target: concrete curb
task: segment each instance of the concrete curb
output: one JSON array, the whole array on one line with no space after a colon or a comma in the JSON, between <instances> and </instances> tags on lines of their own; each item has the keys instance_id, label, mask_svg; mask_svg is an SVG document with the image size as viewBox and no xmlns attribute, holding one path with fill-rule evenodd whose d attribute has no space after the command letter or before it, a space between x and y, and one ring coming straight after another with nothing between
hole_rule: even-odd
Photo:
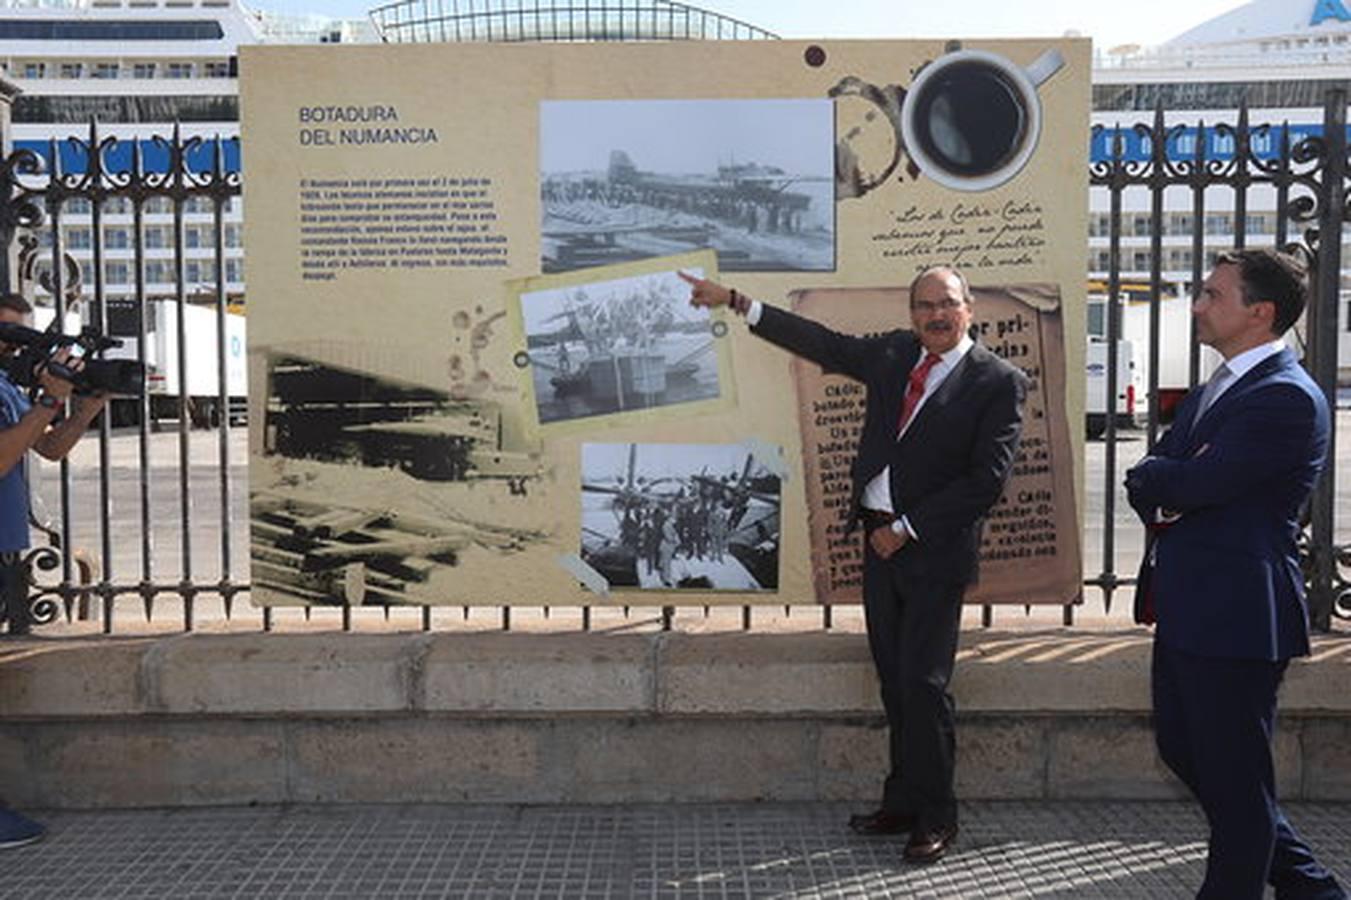
<instances>
[{"instance_id":1,"label":"concrete curb","mask_svg":"<svg viewBox=\"0 0 1351 900\"><path fill-rule=\"evenodd\" d=\"M285 802L619 802L872 799L883 767L885 732L865 640L853 634L323 634L178 635L164 638L26 639L0 643L0 790L13 804L76 807ZM965 633L954 688L959 710L960 789L970 799L1175 797L1183 794L1156 759L1150 730L1148 684L1149 637L1141 632L1101 635ZM1332 637L1318 640L1313 657L1293 663L1284 691L1276 752L1281 790L1290 799L1351 799L1351 639Z\"/></svg>"}]
</instances>

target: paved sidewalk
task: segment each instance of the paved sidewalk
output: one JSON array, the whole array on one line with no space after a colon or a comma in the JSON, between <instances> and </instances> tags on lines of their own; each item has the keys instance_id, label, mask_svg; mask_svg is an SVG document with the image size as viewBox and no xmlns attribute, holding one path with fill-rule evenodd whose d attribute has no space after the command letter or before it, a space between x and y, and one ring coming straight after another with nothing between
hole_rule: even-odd
<instances>
[{"instance_id":1,"label":"paved sidewalk","mask_svg":"<svg viewBox=\"0 0 1351 900\"><path fill-rule=\"evenodd\" d=\"M1199 884L1205 852L1203 822L1192 805L1173 802L982 802L963 805L963 835L947 859L924 869L900 864L902 840L854 837L842 826L851 808L838 804L621 806L317 806L38 813L52 830L45 843L0 853L0 896L30 898L358 897L573 898L788 898L1191 897ZM1351 875L1351 804L1293 804L1287 809L1297 827L1345 885Z\"/></svg>"}]
</instances>

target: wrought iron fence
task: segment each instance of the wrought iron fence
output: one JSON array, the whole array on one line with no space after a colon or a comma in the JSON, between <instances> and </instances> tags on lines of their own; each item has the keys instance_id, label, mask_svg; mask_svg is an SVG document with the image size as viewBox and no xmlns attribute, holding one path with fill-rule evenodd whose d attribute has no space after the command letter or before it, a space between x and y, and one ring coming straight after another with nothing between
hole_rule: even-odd
<instances>
[{"instance_id":1,"label":"wrought iron fence","mask_svg":"<svg viewBox=\"0 0 1351 900\"><path fill-rule=\"evenodd\" d=\"M1171 189L1186 191L1191 198L1191 285L1199 286L1207 267L1205 231L1208 191L1232 191L1233 244L1240 249L1248 243L1248 202L1255 186L1274 191L1276 219L1273 241L1277 247L1302 249L1314 264L1314 288L1302 331L1305 366L1336 409L1338 368L1338 307L1342 274L1342 242L1348 174L1346 92L1338 89L1327 92L1321 131L1298 138L1288 122L1252 125L1246 104L1240 106L1236 122L1167 124L1163 106L1156 107L1152 123L1140 123L1127 130L1095 128L1094 140L1109 140L1110 157L1092 164L1090 184L1110 197L1106 336L1106 397L1117 397L1123 292L1121 286L1123 200L1132 192L1147 192L1149 217L1149 257L1148 423L1143 437L1151 449L1160 433L1160 356L1166 340L1186 342L1190 387L1198 383L1200 355L1195 333L1165 336L1161 332L1162 274L1165 192ZM1311 618L1316 629L1328 630L1333 616L1351 617L1350 548L1335 544L1336 465L1330 463L1314 492L1302 544ZM1085 582L1100 589L1109 608L1116 589L1135 582L1117 572L1115 514L1119 483L1117 417L1108 414L1102 489L1104 497L1102 571ZM1135 138L1136 154L1127 154L1127 132ZM1336 460L1335 427L1328 458ZM1180 145L1192 148L1189 156L1178 152ZM1213 152L1218 142L1225 152Z\"/></svg>"},{"instance_id":2,"label":"wrought iron fence","mask_svg":"<svg viewBox=\"0 0 1351 900\"><path fill-rule=\"evenodd\" d=\"M249 587L233 575L230 454L226 361L224 207L241 191L240 173L224 164L228 145L237 154L237 140L184 138L176 125L171 136L128 141L102 136L95 121L85 135L12 150L0 165L0 244L5 248L0 279L7 291L34 281L52 298L56 320L64 323L69 307L83 298L87 324L101 334L109 332L104 223L112 200L129 204L137 347L143 359L147 342L146 209L159 200L168 205L172 235L172 301L176 306L176 358L166 363L177 368L179 568L177 581L158 580L151 519L150 396L143 392L134 419L139 430L138 476L140 555L138 580L114 580L112 496L114 474L110 465L111 416L103 414L97 436L99 463L97 516L100 550L97 567L74 553L70 462L60 462L59 516L55 525L34 514L32 524L47 535L48 544L27 553L22 560L33 588L27 603L9 603L10 631L19 631L88 609L92 599L100 600L104 632L112 632L116 598L128 595L140 596L149 614L159 596L171 593L184 598L184 629L192 630L195 598L206 593L222 597L228 615L237 596ZM193 492L189 484L189 433L193 417L188 389L186 239L185 217L188 205L201 200L210 204L215 280L211 304L216 316L217 405L219 519L212 524L219 543L220 573L210 581L194 577ZM88 209L91 257L89 284L84 284L80 265L67 250L63 219L74 205ZM45 586L36 573L59 571L60 582Z\"/></svg>"},{"instance_id":3,"label":"wrought iron fence","mask_svg":"<svg viewBox=\"0 0 1351 900\"><path fill-rule=\"evenodd\" d=\"M33 284L51 297L58 318L79 300L94 328L108 330L110 301L103 224L110 215L129 222L134 345L144 361L149 334L147 309L158 302L172 306L177 353L166 362L179 376L171 436L158 435L150 396L142 397L126 417L135 423L135 457L113 460L110 416L104 415L97 433L96 499L92 512L98 553L79 553L73 529L71 466L63 461L59 469L59 516L34 516L48 543L22 556L28 596L9 601L9 631L98 613L104 633L112 633L118 598L138 597L148 620L162 596L182 598L182 630L194 630L198 598L219 598L226 620L249 583L239 571L246 564L234 539L235 506L243 501L244 470L232 417L226 366L230 296L227 290L226 210L241 194L237 139L171 136L129 141L106 137L93 122L82 136L7 151L0 171L0 290ZM1317 291L1304 328L1306 364L1334 402L1337 376L1337 321L1347 169L1345 93L1328 94L1322 133L1293 139L1290 127L1251 124L1245 108L1234 123L1167 125L1161 108L1152 122L1093 135L1109 141L1111 152L1091 167L1091 189L1108 192L1107 397L1116 397L1122 297L1122 202L1134 192L1148 194L1150 251L1149 418L1143 441L1151 448L1162 426L1159 403L1159 357L1165 341L1186 341L1191 385L1199 379L1199 356L1194 336L1160 334L1164 192L1181 189L1191 193L1191 283L1199 285L1206 265L1203 227L1209 190L1232 191L1236 245L1247 243L1246 209L1255 185L1276 192L1275 243L1301 242L1317 256ZM1330 467L1315 496L1304 543L1314 624L1326 630L1333 617L1351 618L1351 547L1336 545L1334 526L1336 468ZM1103 508L1100 571L1088 578L1109 611L1116 591L1134 580L1121 573L1117 523L1122 435L1113 415L1107 415L1100 488ZM188 394L187 313L203 300L214 318L215 397L194 399ZM188 218L208 219L214 275L204 292L194 288L187 269ZM147 223L167 222L172 271L157 296L147 275ZM90 266L87 279L66 245L62 219L76 206L88 217ZM193 420L214 428L215 457L204 459ZM1220 159L1207 151L1205 135L1223 135L1233 151ZM114 494L137 509L134 523L112 514ZM1178 141L1185 135L1200 136L1191 158L1178 158ZM153 455L171 437L173 465L159 466ZM135 562L114 563L134 532ZM204 575L200 542L208 542L215 571ZM433 608L421 607L421 628L433 628ZM159 522L154 509L174 508L174 523ZM661 627L671 628L675 608L660 608ZM501 627L512 627L512 607L501 607ZM353 627L353 609L341 608L342 628ZM741 607L742 628L751 628L752 607ZM832 627L832 610L820 606L822 627ZM1127 153L1127 134L1146 152ZM581 626L591 627L591 609L581 608ZM1074 607L1064 608L1063 622L1074 624ZM992 624L995 610L985 607L981 621ZM262 628L272 628L272 612L263 611ZM158 538L174 543L177 560ZM124 575L133 563L138 576Z\"/></svg>"}]
</instances>

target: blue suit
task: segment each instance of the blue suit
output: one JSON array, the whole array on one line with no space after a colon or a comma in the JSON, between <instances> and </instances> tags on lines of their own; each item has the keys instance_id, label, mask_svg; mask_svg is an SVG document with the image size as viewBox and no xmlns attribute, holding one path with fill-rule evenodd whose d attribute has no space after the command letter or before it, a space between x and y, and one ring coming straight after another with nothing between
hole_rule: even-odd
<instances>
[{"instance_id":1,"label":"blue suit","mask_svg":"<svg viewBox=\"0 0 1351 900\"><path fill-rule=\"evenodd\" d=\"M1201 391L1193 391L1179 406L1175 423L1149 456L1126 475L1129 500L1151 531L1135 597L1138 618L1151 605L1157 626L1152 674L1156 737L1161 757L1197 796L1212 827L1207 872L1199 897L1229 900L1261 899L1266 882L1275 886L1277 898L1346 898L1346 894L1312 856L1279 810L1270 747L1278 686L1290 657L1308 654L1308 622L1296 545L1301 510L1326 462L1331 420L1325 397L1287 348L1262 360L1235 382L1198 418ZM1170 524L1157 525L1162 510Z\"/></svg>"}]
</instances>

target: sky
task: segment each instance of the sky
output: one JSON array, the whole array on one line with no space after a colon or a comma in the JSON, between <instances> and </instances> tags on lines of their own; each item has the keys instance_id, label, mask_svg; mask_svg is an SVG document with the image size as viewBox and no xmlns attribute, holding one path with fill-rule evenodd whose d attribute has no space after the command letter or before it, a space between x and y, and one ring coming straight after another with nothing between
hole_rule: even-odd
<instances>
[{"instance_id":1,"label":"sky","mask_svg":"<svg viewBox=\"0 0 1351 900\"><path fill-rule=\"evenodd\" d=\"M838 37L872 38L979 37L1057 37L1071 31L1093 38L1097 49L1104 50L1124 44L1156 45L1222 13L1244 5L1240 0L1132 0L1122 3L1103 0L833 0L690 0L691 4L736 18L789 38ZM342 18L358 18L386 0L244 0L247 5L260 9L291 14L319 14Z\"/></svg>"}]
</instances>

